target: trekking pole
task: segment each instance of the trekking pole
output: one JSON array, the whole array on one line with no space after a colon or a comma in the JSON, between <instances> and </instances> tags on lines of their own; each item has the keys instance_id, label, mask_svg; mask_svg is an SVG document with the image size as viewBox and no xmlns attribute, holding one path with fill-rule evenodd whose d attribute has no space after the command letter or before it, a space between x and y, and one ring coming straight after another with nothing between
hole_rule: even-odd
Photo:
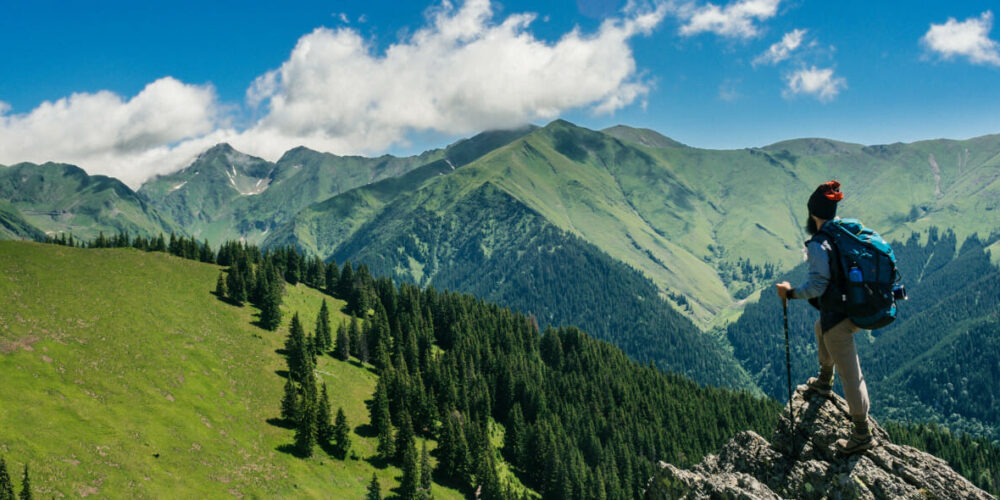
<instances>
[{"instance_id":1,"label":"trekking pole","mask_svg":"<svg viewBox=\"0 0 1000 500\"><path fill-rule=\"evenodd\" d=\"M788 394L789 418L789 434L792 452L794 453L795 442L794 435L794 413L792 403L792 395L790 365L789 335L788 316L788 303L787 299L783 299L783 307L786 361L786 367Z\"/></svg>"}]
</instances>

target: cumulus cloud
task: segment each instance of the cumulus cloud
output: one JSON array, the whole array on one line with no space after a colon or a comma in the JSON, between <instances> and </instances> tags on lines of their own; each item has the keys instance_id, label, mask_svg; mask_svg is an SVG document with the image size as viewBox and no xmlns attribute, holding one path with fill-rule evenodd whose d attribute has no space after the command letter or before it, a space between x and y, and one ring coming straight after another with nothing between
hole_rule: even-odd
<instances>
[{"instance_id":1,"label":"cumulus cloud","mask_svg":"<svg viewBox=\"0 0 1000 500\"><path fill-rule=\"evenodd\" d=\"M996 41L989 38L993 22L993 15L991 11L985 11L977 18L971 17L962 22L958 22L955 18L950 18L943 24L931 24L929 29L920 41L928 49L936 53L946 61L956 57L965 57L974 64L981 64L1000 65L1000 44Z\"/></svg>"},{"instance_id":2,"label":"cumulus cloud","mask_svg":"<svg viewBox=\"0 0 1000 500\"><path fill-rule=\"evenodd\" d=\"M737 0L723 7L710 2L698 7L691 3L682 5L677 12L678 16L685 22L680 29L680 33L685 36L691 36L706 32L714 33L721 36L746 39L756 37L760 32L756 22L764 21L775 16L781 0Z\"/></svg>"},{"instance_id":3,"label":"cumulus cloud","mask_svg":"<svg viewBox=\"0 0 1000 500\"><path fill-rule=\"evenodd\" d=\"M809 68L802 68L786 76L787 86L783 93L786 98L798 95L810 95L823 102L828 102L837 96L841 90L847 87L846 79L835 76L832 68L819 69L814 66Z\"/></svg>"},{"instance_id":4,"label":"cumulus cloud","mask_svg":"<svg viewBox=\"0 0 1000 500\"><path fill-rule=\"evenodd\" d=\"M753 65L764 64L776 64L789 58L792 52L799 48L807 31L804 29L796 29L785 34L780 41L773 44L763 53L753 60Z\"/></svg>"},{"instance_id":5,"label":"cumulus cloud","mask_svg":"<svg viewBox=\"0 0 1000 500\"><path fill-rule=\"evenodd\" d=\"M648 92L648 84L639 78L628 42L633 35L649 33L664 18L665 7L640 12L631 6L622 18L606 20L594 34L583 34L577 28L551 43L537 39L527 30L535 19L534 14L514 14L494 23L490 0L469 0L457 8L446 2L431 14L428 25L378 54L356 30L320 28L301 38L287 61L280 67L256 79L246 95L250 105L267 107L265 117L248 132L255 137L266 137L267 147L281 149L304 136L325 149L338 150L350 145L357 151L381 150L415 131L434 131L457 134L518 125L534 120L555 118L568 109L589 108L598 113L609 113L631 104Z\"/></svg>"},{"instance_id":6,"label":"cumulus cloud","mask_svg":"<svg viewBox=\"0 0 1000 500\"><path fill-rule=\"evenodd\" d=\"M631 1L619 16L605 20L593 34L574 29L552 42L538 39L529 31L536 15L520 13L496 19L490 0L467 0L457 7L447 0L428 12L426 25L381 52L353 27L319 28L301 37L285 63L253 80L246 93L246 103L260 119L239 131L229 126L212 87L186 84L169 77L154 81L130 100L110 92L82 93L41 105L28 113L8 115L9 107L0 101L0 163L59 161L77 164L93 173L113 175L135 187L152 175L181 169L201 151L222 140L247 153L274 159L286 150L300 145L341 154L374 153L405 142L410 133L430 132L463 134L556 118L567 110L580 109L607 114L641 100L651 85L640 76L628 41L633 37L650 33L667 14L665 4L645 8Z\"/></svg>"},{"instance_id":7,"label":"cumulus cloud","mask_svg":"<svg viewBox=\"0 0 1000 500\"><path fill-rule=\"evenodd\" d=\"M175 168L169 160L190 147L190 141L220 134L224 122L212 87L185 84L167 76L148 84L139 94L127 100L112 92L76 93L53 102L46 101L28 113L8 115L9 107L0 106L0 163L60 161L89 167L92 172L113 175L133 185L152 174ZM189 147L177 147L183 143Z\"/></svg>"}]
</instances>

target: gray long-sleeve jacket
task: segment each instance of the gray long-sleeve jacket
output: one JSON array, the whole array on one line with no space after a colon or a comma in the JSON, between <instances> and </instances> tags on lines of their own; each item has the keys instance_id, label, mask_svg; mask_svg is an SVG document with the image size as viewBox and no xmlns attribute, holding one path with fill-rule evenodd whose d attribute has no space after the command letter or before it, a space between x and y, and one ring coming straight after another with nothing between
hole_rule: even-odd
<instances>
[{"instance_id":1,"label":"gray long-sleeve jacket","mask_svg":"<svg viewBox=\"0 0 1000 500\"><path fill-rule=\"evenodd\" d=\"M795 288L793 294L794 298L799 299L808 299L820 297L825 291L830 281L831 277L829 257L833 249L828 238L821 241L810 241L807 245L807 261L809 269L807 281L800 286Z\"/></svg>"},{"instance_id":2,"label":"gray long-sleeve jacket","mask_svg":"<svg viewBox=\"0 0 1000 500\"><path fill-rule=\"evenodd\" d=\"M832 275L830 257L834 252L829 238L817 238L807 243L807 262L809 267L807 281L793 290L793 299L819 299L827 290L830 285ZM828 331L847 317L844 313L820 307L820 324L823 331Z\"/></svg>"}]
</instances>

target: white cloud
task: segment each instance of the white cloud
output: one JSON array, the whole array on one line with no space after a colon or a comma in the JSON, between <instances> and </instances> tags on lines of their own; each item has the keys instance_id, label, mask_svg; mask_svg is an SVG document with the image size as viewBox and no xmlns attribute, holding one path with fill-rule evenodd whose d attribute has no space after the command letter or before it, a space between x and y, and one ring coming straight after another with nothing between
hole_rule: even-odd
<instances>
[{"instance_id":1,"label":"white cloud","mask_svg":"<svg viewBox=\"0 0 1000 500\"><path fill-rule=\"evenodd\" d=\"M776 64L789 58L792 52L799 48L807 31L804 29L796 29L785 34L780 41L773 44L763 53L753 60L753 64Z\"/></svg>"},{"instance_id":2,"label":"white cloud","mask_svg":"<svg viewBox=\"0 0 1000 500\"><path fill-rule=\"evenodd\" d=\"M787 86L783 93L786 98L801 94L813 96L823 102L828 102L838 95L840 91L847 87L846 79L834 76L834 72L832 68L819 69L814 66L809 69L803 68L786 76Z\"/></svg>"},{"instance_id":3,"label":"white cloud","mask_svg":"<svg viewBox=\"0 0 1000 500\"><path fill-rule=\"evenodd\" d=\"M755 22L767 20L775 16L781 0L737 0L723 7L710 2L700 7L695 7L693 3L686 4L678 8L677 15L686 23L680 27L680 35L691 36L706 32L710 32L722 36L737 38L753 38L759 34L759 29Z\"/></svg>"},{"instance_id":4,"label":"white cloud","mask_svg":"<svg viewBox=\"0 0 1000 500\"><path fill-rule=\"evenodd\" d=\"M446 2L430 14L429 25L378 54L355 29L318 29L300 39L288 60L279 68L258 78L247 93L251 105L267 105L267 115L250 131L254 136L267 135L272 148L282 149L305 136L325 149L343 149L347 144L360 151L378 151L404 138L410 131L435 131L453 134L468 133L484 129L515 126L534 120L555 118L568 109L589 108L598 113L609 113L633 103L648 91L647 83L638 78L628 39L650 31L664 18L665 8L649 11L628 10L623 18L606 20L594 34L584 34L575 29L551 44L537 39L527 30L536 17L531 14L514 14L495 24L489 0L469 0L457 8Z\"/></svg>"},{"instance_id":5,"label":"white cloud","mask_svg":"<svg viewBox=\"0 0 1000 500\"><path fill-rule=\"evenodd\" d=\"M628 40L651 32L667 14L664 4L645 10L630 2L619 17L605 20L594 34L574 29L552 43L536 38L529 30L534 14L514 14L495 20L490 0L468 0L456 7L446 0L430 12L426 26L380 52L356 30L345 26L338 29L319 28L301 37L287 61L278 68L259 77L247 88L247 105L260 111L260 119L241 132L228 127L212 87L185 84L169 77L154 81L130 100L107 91L75 95L41 105L26 114L8 115L0 103L0 163L59 161L77 164L91 172L114 175L134 187L153 175L180 169L205 148L223 140L248 153L272 159L298 145L343 154L380 152L395 144L404 143L411 132L463 134L556 118L571 108L607 114L643 99L650 85L639 76Z\"/></svg>"},{"instance_id":6,"label":"white cloud","mask_svg":"<svg viewBox=\"0 0 1000 500\"><path fill-rule=\"evenodd\" d=\"M993 16L991 11L985 11L977 18L971 17L962 22L958 22L955 18L950 18L943 24L931 24L929 29L921 40L922 44L930 50L937 53L944 59L948 60L958 56L963 56L968 58L971 63L982 64L1000 65L1000 44L988 37L992 27Z\"/></svg>"},{"instance_id":7,"label":"white cloud","mask_svg":"<svg viewBox=\"0 0 1000 500\"><path fill-rule=\"evenodd\" d=\"M155 173L176 168L168 161L187 149L177 145L216 134L224 125L212 86L187 85L167 76L150 83L136 96L126 101L112 92L76 93L53 102L46 101L28 113L7 115L8 108L0 107L0 163L60 161L86 166L91 172L113 175L132 185Z\"/></svg>"}]
</instances>

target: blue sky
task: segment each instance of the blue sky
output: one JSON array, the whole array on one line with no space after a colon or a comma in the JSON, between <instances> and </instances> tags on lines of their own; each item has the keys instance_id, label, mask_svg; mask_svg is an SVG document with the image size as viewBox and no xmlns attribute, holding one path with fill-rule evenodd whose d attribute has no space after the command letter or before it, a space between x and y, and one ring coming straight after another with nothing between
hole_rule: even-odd
<instances>
[{"instance_id":1,"label":"blue sky","mask_svg":"<svg viewBox=\"0 0 1000 500\"><path fill-rule=\"evenodd\" d=\"M294 142L338 153L414 152L489 128L527 121L542 124L558 116L594 129L621 123L648 127L693 146L716 148L760 146L794 137L817 136L869 144L943 137L966 138L1000 131L1000 57L991 2L818 2L771 0L627 2L613 0L401 2L360 2L24 2L4 2L0 14L0 163L53 160L74 162L91 171L114 174L134 185L150 175L176 169L212 141L227 140L240 149L272 159ZM385 53L389 47L400 49L394 58Z\"/></svg>"}]
</instances>

